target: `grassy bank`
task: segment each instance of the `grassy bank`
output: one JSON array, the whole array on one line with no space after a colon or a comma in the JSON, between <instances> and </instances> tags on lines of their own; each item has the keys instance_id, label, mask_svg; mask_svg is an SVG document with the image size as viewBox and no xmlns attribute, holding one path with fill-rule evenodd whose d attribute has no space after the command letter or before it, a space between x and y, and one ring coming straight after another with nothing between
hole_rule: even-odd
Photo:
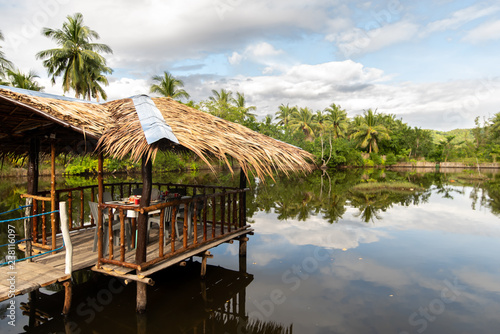
<instances>
[{"instance_id":1,"label":"grassy bank","mask_svg":"<svg viewBox=\"0 0 500 334\"><path fill-rule=\"evenodd\" d=\"M398 191L402 191L406 192L410 191L421 190L419 186L410 182L404 181L390 181L388 182L375 182L361 183L356 185L352 187L351 191L368 192L391 191L395 192Z\"/></svg>"}]
</instances>

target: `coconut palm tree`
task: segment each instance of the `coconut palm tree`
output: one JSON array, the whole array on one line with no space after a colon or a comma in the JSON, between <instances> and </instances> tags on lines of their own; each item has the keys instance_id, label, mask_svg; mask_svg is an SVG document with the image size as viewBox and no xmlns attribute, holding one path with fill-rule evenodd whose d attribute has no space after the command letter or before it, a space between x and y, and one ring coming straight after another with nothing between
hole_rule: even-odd
<instances>
[{"instance_id":1,"label":"coconut palm tree","mask_svg":"<svg viewBox=\"0 0 500 334\"><path fill-rule=\"evenodd\" d=\"M236 92L236 97L234 100L234 102L238 110L242 115L245 119L256 120L256 118L255 114L251 113L250 111L256 110L256 106L253 106L245 107L246 101L244 94L245 93Z\"/></svg>"},{"instance_id":2,"label":"coconut palm tree","mask_svg":"<svg viewBox=\"0 0 500 334\"><path fill-rule=\"evenodd\" d=\"M217 90L212 90L212 92L213 96L209 97L209 99L217 104L221 107L228 107L234 100L232 96L232 92L228 90L227 92L225 89L221 89L219 93Z\"/></svg>"},{"instance_id":3,"label":"coconut palm tree","mask_svg":"<svg viewBox=\"0 0 500 334\"><path fill-rule=\"evenodd\" d=\"M152 84L150 88L150 93L157 93L163 96L168 97L175 99L180 99L184 98L189 99L190 95L181 87L184 87L184 83L181 79L176 79L173 75L166 71L164 71L163 75L157 75L152 77L152 80L157 84Z\"/></svg>"},{"instance_id":4,"label":"coconut palm tree","mask_svg":"<svg viewBox=\"0 0 500 334\"><path fill-rule=\"evenodd\" d=\"M276 119L278 119L279 120L278 125L281 125L285 127L285 129L288 127L291 116L294 112L297 112L297 106L291 107L287 104L287 105L282 104L279 106L279 110L276 114Z\"/></svg>"},{"instance_id":5,"label":"coconut palm tree","mask_svg":"<svg viewBox=\"0 0 500 334\"><path fill-rule=\"evenodd\" d=\"M59 48L45 50L40 52L36 55L37 59L43 59L43 64L47 69L53 84L55 84L56 77L62 76L63 80L62 84L64 92L68 92L72 88L75 92L75 97L103 96L103 91L99 83L107 84L107 80L103 80L103 76L112 72L110 68L106 66L106 60L100 53L112 54L112 50L107 44L91 43L95 39L100 39L99 34L83 24L83 14L77 13L72 16L67 16L67 22L63 23L62 29L56 29L44 28L41 33L56 42Z\"/></svg>"},{"instance_id":6,"label":"coconut palm tree","mask_svg":"<svg viewBox=\"0 0 500 334\"><path fill-rule=\"evenodd\" d=\"M298 131L299 130L303 132L306 137L306 140L311 141L313 140L315 135L314 128L316 124L315 116L309 108L305 107L306 108L301 108L297 111L292 114L289 123L290 128L294 131Z\"/></svg>"},{"instance_id":7,"label":"coconut palm tree","mask_svg":"<svg viewBox=\"0 0 500 334\"><path fill-rule=\"evenodd\" d=\"M330 125L332 129L334 139L345 137L348 128L349 122L348 124L347 114L345 110L341 109L341 106L333 103L327 108L325 108L326 115L325 116L326 120Z\"/></svg>"},{"instance_id":8,"label":"coconut palm tree","mask_svg":"<svg viewBox=\"0 0 500 334\"><path fill-rule=\"evenodd\" d=\"M7 69L7 77L9 81L9 86L20 88L37 91L42 91L45 87L38 85L40 84L34 80L40 77L32 70L27 73L23 73L18 69L14 70L10 69Z\"/></svg>"},{"instance_id":9,"label":"coconut palm tree","mask_svg":"<svg viewBox=\"0 0 500 334\"><path fill-rule=\"evenodd\" d=\"M1 50L2 47L0 45L0 79L1 79L7 69L12 69L13 64L7 59L6 58L4 52L2 51ZM0 40L4 41L4 37L1 31L0 32Z\"/></svg>"},{"instance_id":10,"label":"coconut palm tree","mask_svg":"<svg viewBox=\"0 0 500 334\"><path fill-rule=\"evenodd\" d=\"M378 148L377 141L382 140L389 140L390 138L388 129L384 125L380 124L379 118L377 114L371 109L365 110L363 117L360 120L360 124L356 131L353 135L353 139L358 141L358 146L362 148L368 147L370 153L373 151L378 153Z\"/></svg>"}]
</instances>

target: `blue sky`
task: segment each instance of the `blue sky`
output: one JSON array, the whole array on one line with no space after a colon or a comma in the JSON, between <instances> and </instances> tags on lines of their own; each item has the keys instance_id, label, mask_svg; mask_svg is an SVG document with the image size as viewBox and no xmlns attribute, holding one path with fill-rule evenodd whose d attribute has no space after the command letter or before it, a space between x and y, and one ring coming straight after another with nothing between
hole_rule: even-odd
<instances>
[{"instance_id":1,"label":"blue sky","mask_svg":"<svg viewBox=\"0 0 500 334\"><path fill-rule=\"evenodd\" d=\"M500 111L500 71L498 59L500 52L500 5L495 1L413 1L399 0L377 1L294 0L284 1L202 0L196 1L70 0L10 1L0 0L0 29L6 38L0 44L7 57L23 70L35 69L47 92L63 94L59 82L52 86L40 61L35 59L36 52L56 46L39 32L43 27L60 28L66 16L80 11L84 16L85 23L101 35L99 42L108 44L115 52L106 59L115 72L109 77L110 85L106 90L110 100L148 92L152 76L167 70L185 82L185 88L195 101L207 99L213 90L228 89L245 93L249 104L257 106L257 115L274 114L281 103L322 110L332 103L341 104L351 118L369 108L396 115L413 126L443 130L474 126L474 117L489 118Z\"/></svg>"}]
</instances>

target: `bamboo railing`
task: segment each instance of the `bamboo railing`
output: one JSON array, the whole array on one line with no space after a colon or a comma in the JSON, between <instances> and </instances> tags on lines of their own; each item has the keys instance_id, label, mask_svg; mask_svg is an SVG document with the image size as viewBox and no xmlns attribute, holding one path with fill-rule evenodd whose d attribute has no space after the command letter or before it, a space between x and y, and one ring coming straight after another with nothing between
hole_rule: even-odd
<instances>
[{"instance_id":1,"label":"bamboo railing","mask_svg":"<svg viewBox=\"0 0 500 334\"><path fill-rule=\"evenodd\" d=\"M233 187L198 185L191 185L172 183L153 183L153 187L161 191L177 189L192 197L185 199L177 199L140 209L143 214L157 210L161 211L159 216L163 217L168 207L172 206L172 218L170 236L168 240L164 232L164 220L160 218L160 224L158 246L158 256L153 259L141 264L125 261L126 246L125 239L126 212L130 207L113 204L101 204L101 209L110 208L115 209L119 216L120 222L120 238L119 257L115 260L113 245L114 237L113 232L109 233L109 247L107 256L98 256L98 263L110 263L135 269L139 268L143 270L171 256L175 255L204 243L209 242L245 227L246 223L245 214L245 198L244 193L249 189L241 189ZM97 202L98 185L86 186L55 190L56 208L60 201L66 201L68 208L69 230L74 231L97 227L90 213L89 201ZM49 237L61 233L58 215L54 215L49 224L47 218L43 216L33 218L32 237L33 245L52 250L55 246ZM133 182L104 184L104 191L111 193L112 198L116 200L130 196L133 189L142 187L142 183ZM50 199L51 191L41 191L36 196L28 195L33 198L32 214L38 214L50 211L50 207L45 204ZM188 236L188 210L184 210L185 214L181 222L175 222L177 211L182 207L193 207L193 237ZM174 222L182 226L182 231L177 236ZM180 248L176 246L176 241L182 238L182 244ZM132 219L132 230L135 226L135 220ZM37 196L45 200L37 200ZM198 213L200 207L202 212ZM99 240L102 246L103 241ZM166 247L170 247L168 252Z\"/></svg>"},{"instance_id":2,"label":"bamboo railing","mask_svg":"<svg viewBox=\"0 0 500 334\"><path fill-rule=\"evenodd\" d=\"M249 189L222 188L202 187L203 193L189 198L171 199L165 202L143 208L131 209L141 214L147 214L153 211L159 211L160 221L158 239L158 254L142 263L136 263L132 261L125 261L126 250L125 233L126 215L125 211L131 210L130 206L114 204L100 204L102 209L109 208L110 215L109 219L113 221L113 215L118 212L120 223L120 230L119 259L115 259L114 248L114 241L115 237L110 223L108 226L109 230L108 252L107 256L99 256L99 263L106 263L136 269L142 271L169 258L190 250L210 242L246 228L246 222L243 202L245 198L244 193ZM167 239L164 232L165 226L164 217L168 209L172 211L169 231L170 235ZM177 220L177 212L184 207L184 216ZM192 234L188 229L188 221L191 217L192 221ZM181 235L177 235L176 223L182 228ZM181 247L176 246L176 242L182 238ZM137 240L137 243L144 242L148 248L147 240ZM134 235L134 227L132 227L132 235ZM168 252L165 247L170 247ZM103 239L97 242L103 243ZM223 190L218 192L215 190ZM191 210L185 208L192 208Z\"/></svg>"}]
</instances>

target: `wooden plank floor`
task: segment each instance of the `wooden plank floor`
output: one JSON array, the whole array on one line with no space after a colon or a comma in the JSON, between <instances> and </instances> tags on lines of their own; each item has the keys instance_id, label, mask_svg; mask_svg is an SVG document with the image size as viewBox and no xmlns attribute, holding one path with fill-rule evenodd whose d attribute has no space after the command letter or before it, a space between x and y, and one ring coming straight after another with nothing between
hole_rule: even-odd
<instances>
[{"instance_id":1,"label":"wooden plank floor","mask_svg":"<svg viewBox=\"0 0 500 334\"><path fill-rule=\"evenodd\" d=\"M95 233L95 227L70 233L73 247L73 271L93 267L97 262L97 252L92 251ZM217 239L200 245L180 254L176 254L142 273L144 277L167 267L181 262L185 259L242 235L253 231L247 228L243 231L221 234L220 228L216 228L215 235ZM35 258L34 261L41 264L47 264L56 269L64 271L65 265L65 252L64 249L54 254L48 254ZM153 227L150 232L149 242L147 246L147 262L159 256L159 233L158 229ZM115 265L103 264L103 270L98 271L111 275L117 274L122 275L130 273L136 270ZM126 250L125 261L135 264L135 249ZM171 241L168 237L164 246L164 254L171 254ZM120 247L116 244L113 248L114 259L120 259ZM177 239L175 243L175 249L179 250L183 248L183 243L182 239ZM198 243L201 243L203 236L202 228L198 226ZM62 245L62 236L58 235L56 240L58 247ZM188 238L188 247L193 246L193 238ZM210 236L212 232L211 228L207 228Z\"/></svg>"},{"instance_id":2,"label":"wooden plank floor","mask_svg":"<svg viewBox=\"0 0 500 334\"><path fill-rule=\"evenodd\" d=\"M12 282L15 289L15 295L24 294L35 290L41 287L47 286L57 282L61 282L69 279L72 275L65 275L64 270L57 269L50 265L33 262L22 261L15 264L15 267L4 266L0 268L0 302L8 299L12 296L10 292L10 283ZM13 281L8 281L12 276L15 280Z\"/></svg>"}]
</instances>

